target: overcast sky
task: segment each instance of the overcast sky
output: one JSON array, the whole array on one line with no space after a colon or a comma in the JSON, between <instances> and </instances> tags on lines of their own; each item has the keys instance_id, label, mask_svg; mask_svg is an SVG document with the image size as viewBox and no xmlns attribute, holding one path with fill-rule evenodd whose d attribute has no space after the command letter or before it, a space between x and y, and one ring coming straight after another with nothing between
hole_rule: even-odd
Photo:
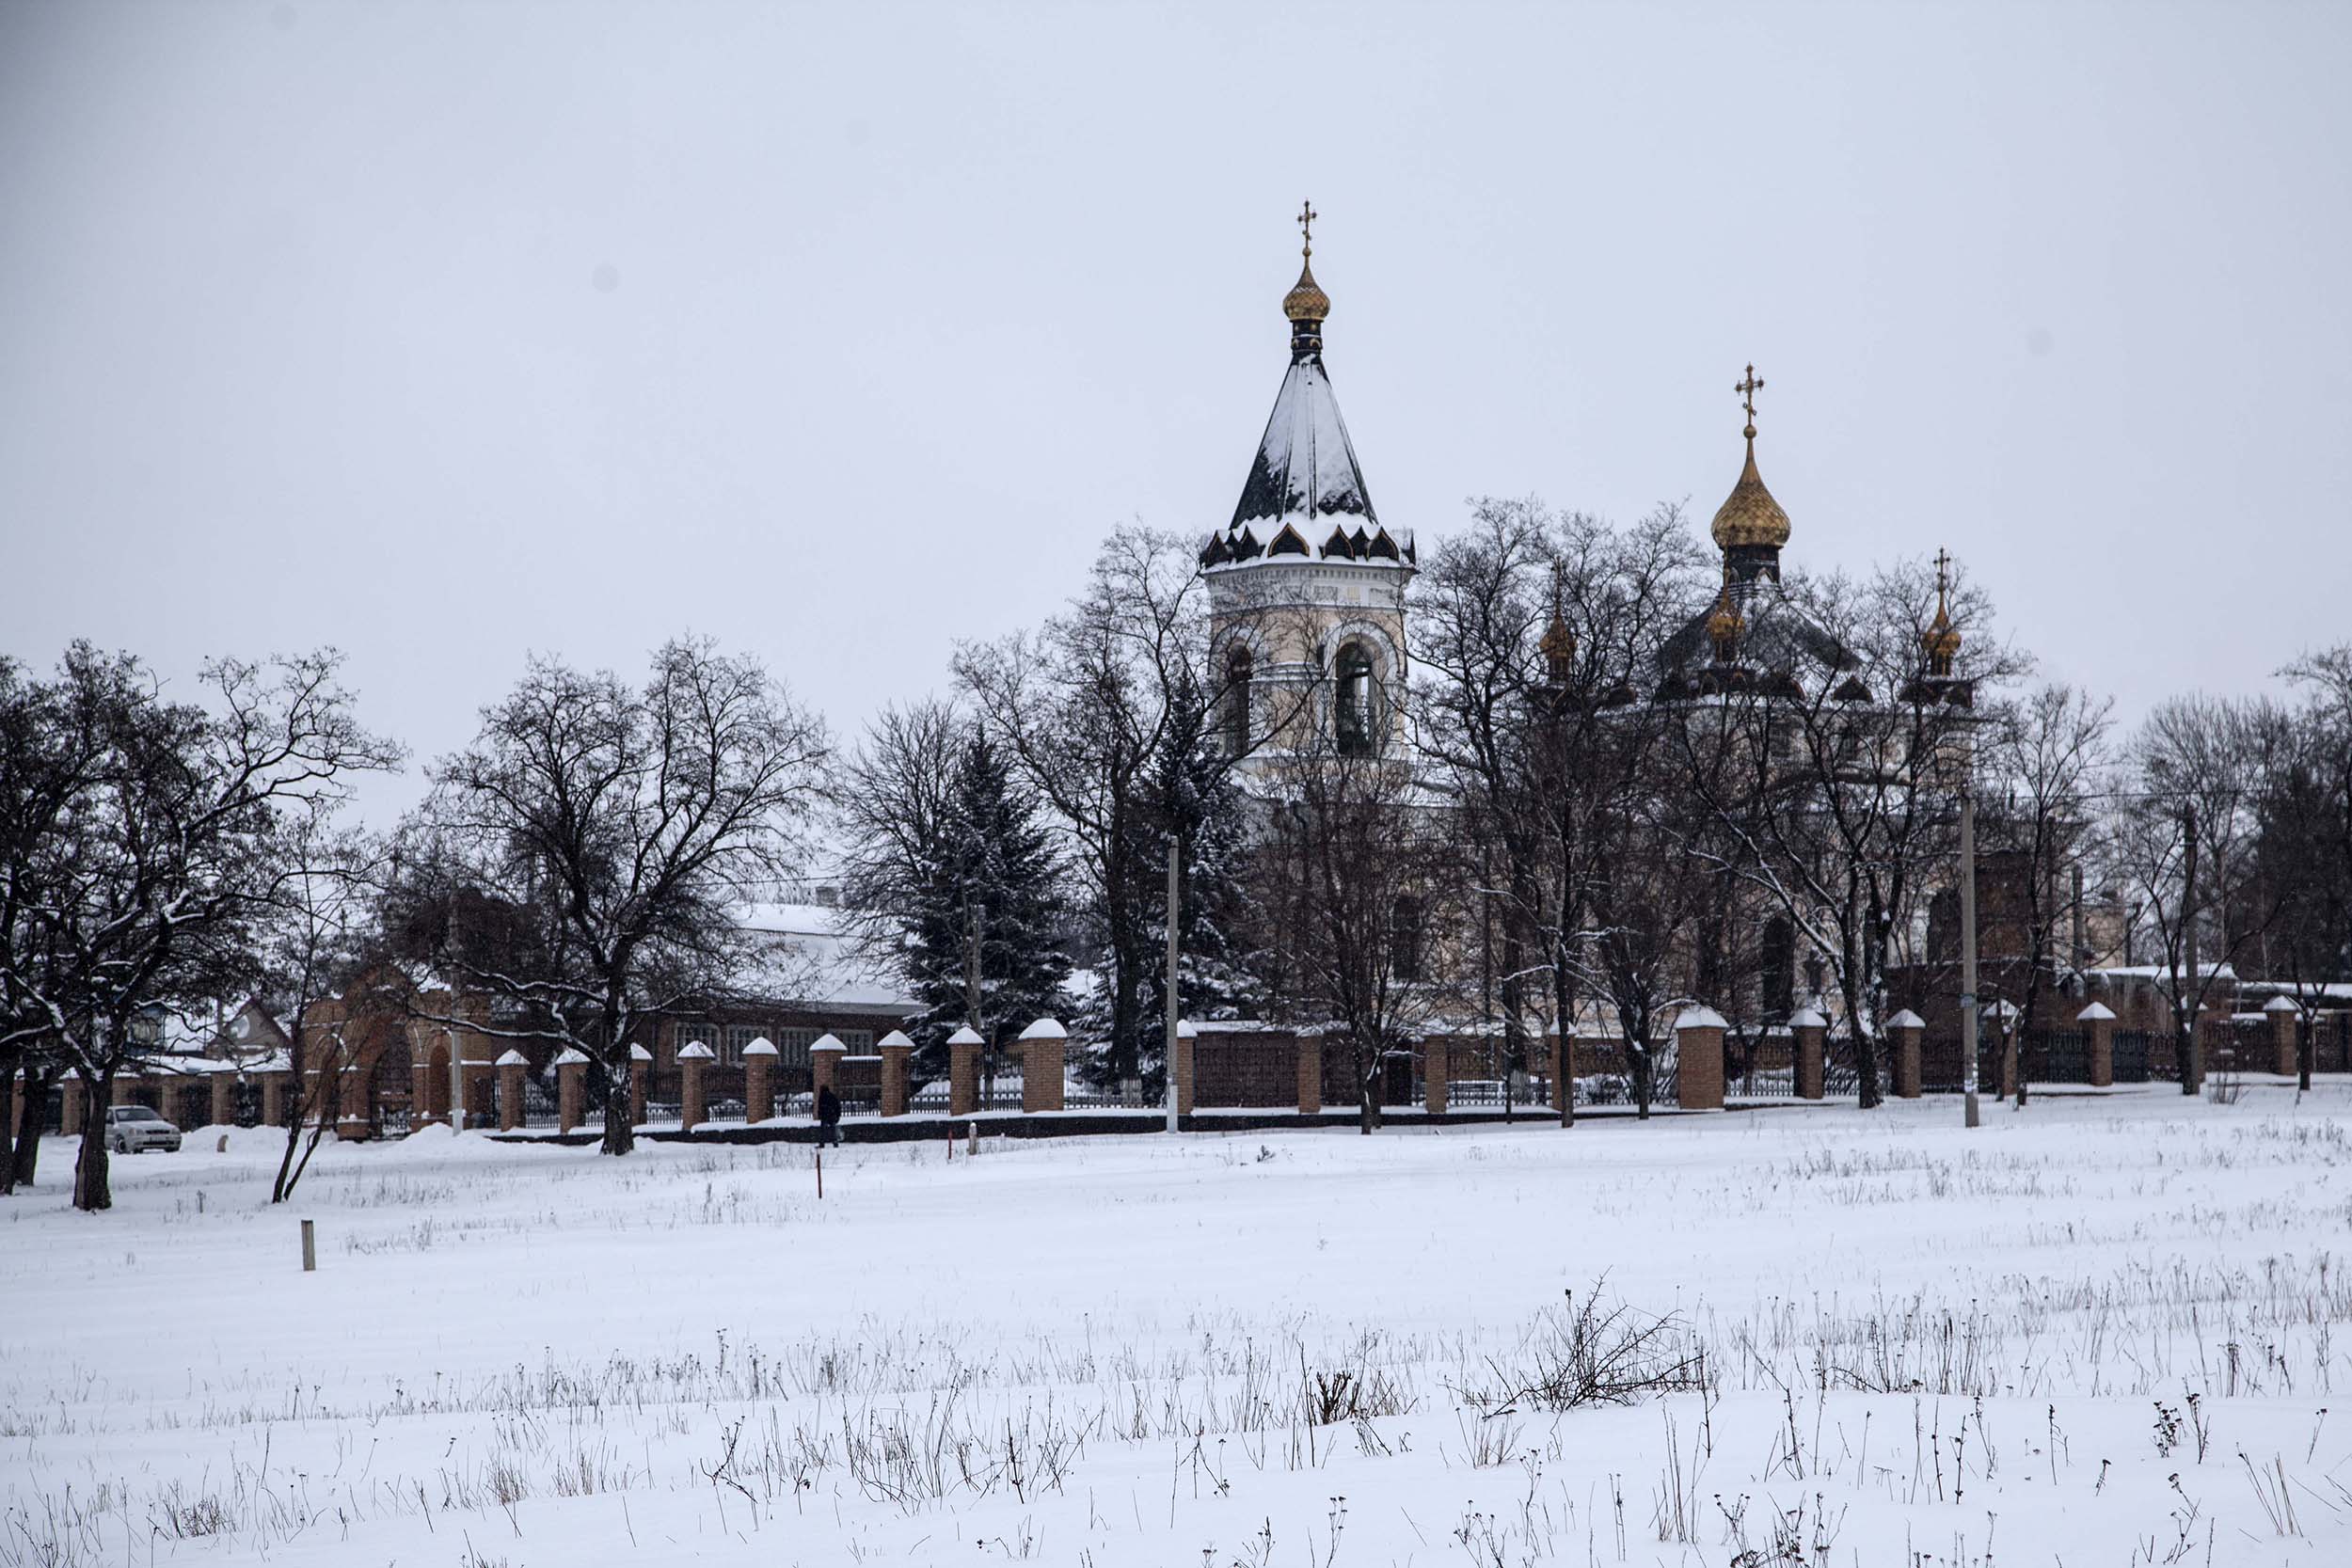
<instances>
[{"instance_id":1,"label":"overcast sky","mask_svg":"<svg viewBox=\"0 0 2352 1568\"><path fill-rule=\"evenodd\" d=\"M883 703L943 689L952 643L1035 623L1073 589L1099 538L1125 519L1202 532L1229 517L1287 358L1279 299L1296 274L1296 207L1312 197L1330 372L1381 517L1431 542L1462 526L1467 497L1528 494L1629 520L1661 499L1687 499L1702 527L1738 474L1740 367L1759 367L1762 471L1793 519L1792 563L1817 569L1953 548L2050 674L2113 691L2128 714L2172 689L2252 690L2302 648L2352 636L2351 6L1145 7L16 3L0 20L0 649L47 664L73 636L136 649L178 681L206 654L341 645L368 719L427 758L460 743L533 649L634 671L660 640L689 628L758 653L846 732ZM382 816L421 785L372 795Z\"/></svg>"}]
</instances>

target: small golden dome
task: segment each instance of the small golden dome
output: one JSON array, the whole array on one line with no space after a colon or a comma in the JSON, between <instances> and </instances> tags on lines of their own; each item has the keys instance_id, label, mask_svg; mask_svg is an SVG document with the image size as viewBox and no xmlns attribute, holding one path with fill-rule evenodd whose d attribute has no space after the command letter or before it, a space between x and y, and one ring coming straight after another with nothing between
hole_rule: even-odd
<instances>
[{"instance_id":1,"label":"small golden dome","mask_svg":"<svg viewBox=\"0 0 2352 1568\"><path fill-rule=\"evenodd\" d=\"M1962 636L1948 615L1947 597L1950 559L1947 551L1939 549L1937 560L1938 602L1935 615L1929 628L1921 634L1921 646L1929 661L1931 674L1940 677L1949 676L1963 642Z\"/></svg>"},{"instance_id":2,"label":"small golden dome","mask_svg":"<svg viewBox=\"0 0 2352 1568\"><path fill-rule=\"evenodd\" d=\"M1323 323L1327 317L1331 306L1328 297L1312 277L1311 264L1303 261L1300 278L1283 298L1283 309L1285 316L1294 323Z\"/></svg>"},{"instance_id":3,"label":"small golden dome","mask_svg":"<svg viewBox=\"0 0 2352 1568\"><path fill-rule=\"evenodd\" d=\"M1756 428L1751 422L1742 429L1748 445L1743 469L1734 488L1712 519L1711 537L1721 549L1741 546L1785 546L1790 534L1789 517L1766 488L1756 467L1754 446Z\"/></svg>"},{"instance_id":4,"label":"small golden dome","mask_svg":"<svg viewBox=\"0 0 2352 1568\"><path fill-rule=\"evenodd\" d=\"M1728 651L1744 631L1744 622L1732 596L1730 584L1727 580L1721 590L1707 622L1708 634L1720 652L1727 656Z\"/></svg>"},{"instance_id":5,"label":"small golden dome","mask_svg":"<svg viewBox=\"0 0 2352 1568\"><path fill-rule=\"evenodd\" d=\"M1540 651L1546 662L1548 673L1556 685L1565 683L1573 666L1577 646L1574 634L1556 609L1552 617L1539 642Z\"/></svg>"}]
</instances>

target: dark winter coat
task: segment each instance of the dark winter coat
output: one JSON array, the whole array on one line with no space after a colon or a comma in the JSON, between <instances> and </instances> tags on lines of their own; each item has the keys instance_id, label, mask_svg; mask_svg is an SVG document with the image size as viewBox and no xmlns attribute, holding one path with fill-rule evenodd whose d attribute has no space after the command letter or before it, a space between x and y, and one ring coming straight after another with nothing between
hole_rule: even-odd
<instances>
[{"instance_id":1,"label":"dark winter coat","mask_svg":"<svg viewBox=\"0 0 2352 1568\"><path fill-rule=\"evenodd\" d=\"M817 1099L817 1116L821 1124L828 1126L838 1124L841 1115L841 1101L831 1085L826 1085L819 1090Z\"/></svg>"}]
</instances>

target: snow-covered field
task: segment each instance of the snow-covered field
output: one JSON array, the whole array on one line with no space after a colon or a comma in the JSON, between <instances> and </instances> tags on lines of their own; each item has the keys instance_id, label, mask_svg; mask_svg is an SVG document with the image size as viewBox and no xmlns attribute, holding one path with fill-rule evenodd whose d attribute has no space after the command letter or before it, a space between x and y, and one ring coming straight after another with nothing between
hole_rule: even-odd
<instances>
[{"instance_id":1,"label":"snow-covered field","mask_svg":"<svg viewBox=\"0 0 2352 1568\"><path fill-rule=\"evenodd\" d=\"M820 1202L807 1148L648 1147L628 1161L429 1132L398 1145L325 1149L292 1211L266 1205L267 1133L117 1162L117 1209L93 1218L66 1207L70 1142L49 1142L40 1191L0 1202L7 1321L0 1334L0 1564L257 1561L295 1564L1041 1562L1109 1568L1421 1563L2338 1564L2352 1561L2352 1405L2329 1418L2334 1377L2352 1374L2352 1283L2333 1250L2352 1241L2352 1093L2257 1083L2233 1106L2153 1090L1987 1108L1983 1130L1963 1132L1956 1102L1780 1110L1637 1125L993 1142L976 1161L938 1145L853 1147L828 1156ZM318 1272L300 1273L297 1218L317 1221Z\"/></svg>"}]
</instances>

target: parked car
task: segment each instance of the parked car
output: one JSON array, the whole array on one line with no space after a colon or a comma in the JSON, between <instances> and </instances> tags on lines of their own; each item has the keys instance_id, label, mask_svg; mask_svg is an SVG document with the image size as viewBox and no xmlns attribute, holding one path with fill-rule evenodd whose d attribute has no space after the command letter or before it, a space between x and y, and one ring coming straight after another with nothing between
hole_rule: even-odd
<instances>
[{"instance_id":1,"label":"parked car","mask_svg":"<svg viewBox=\"0 0 2352 1568\"><path fill-rule=\"evenodd\" d=\"M107 1143L112 1151L119 1154L135 1154L152 1148L177 1152L182 1147L182 1131L153 1111L141 1105L109 1107L107 1114Z\"/></svg>"}]
</instances>

